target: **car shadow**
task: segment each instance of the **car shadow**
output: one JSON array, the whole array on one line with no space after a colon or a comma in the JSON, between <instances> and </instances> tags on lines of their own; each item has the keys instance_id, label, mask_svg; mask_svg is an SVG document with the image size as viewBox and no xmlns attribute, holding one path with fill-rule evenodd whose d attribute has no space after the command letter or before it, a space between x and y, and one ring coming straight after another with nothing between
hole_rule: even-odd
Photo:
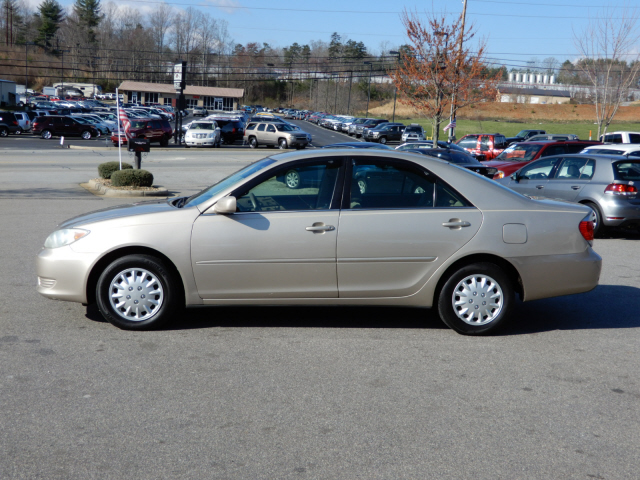
<instances>
[{"instance_id":1,"label":"car shadow","mask_svg":"<svg viewBox=\"0 0 640 480\"><path fill-rule=\"evenodd\" d=\"M164 330L187 330L225 327L248 328L264 327L277 328L335 328L400 329L447 329L439 317L436 309L389 307L361 307L355 306L341 307L307 306L278 307L274 306L191 307L180 311ZM617 329L640 327L640 316L628 314L636 311L636 299L640 298L640 289L634 287L613 285L600 285L591 292L575 295L552 298L523 303L517 300L510 322L496 334L501 336L522 335L558 330ZM94 321L105 322L93 304L87 308L86 318Z\"/></svg>"}]
</instances>

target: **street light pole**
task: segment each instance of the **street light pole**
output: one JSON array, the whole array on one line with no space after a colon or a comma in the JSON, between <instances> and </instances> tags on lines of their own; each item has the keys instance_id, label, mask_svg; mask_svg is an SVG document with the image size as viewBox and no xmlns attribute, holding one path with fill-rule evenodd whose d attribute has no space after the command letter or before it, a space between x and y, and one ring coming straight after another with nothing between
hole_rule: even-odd
<instances>
[{"instance_id":1,"label":"street light pole","mask_svg":"<svg viewBox=\"0 0 640 480\"><path fill-rule=\"evenodd\" d=\"M365 117L366 118L368 118L369 105L370 101L371 80L371 77L373 62L371 62L365 61L364 64L366 64L370 65L370 69L368 87L368 88L367 111Z\"/></svg>"},{"instance_id":2,"label":"street light pole","mask_svg":"<svg viewBox=\"0 0 640 480\"><path fill-rule=\"evenodd\" d=\"M353 71L350 71L349 93L348 98L348 102L347 115L350 115L350 105L351 91L352 85Z\"/></svg>"},{"instance_id":3,"label":"street light pole","mask_svg":"<svg viewBox=\"0 0 640 480\"><path fill-rule=\"evenodd\" d=\"M101 57L94 56L93 59L94 60L93 65L93 85L92 83L93 98L95 99L96 92L95 89L95 81L96 65L95 67L96 60L99 60L100 58Z\"/></svg>"},{"instance_id":4,"label":"street light pole","mask_svg":"<svg viewBox=\"0 0 640 480\"><path fill-rule=\"evenodd\" d=\"M337 78L339 78L339 73L338 75L334 75L335 89L334 109L334 112L338 113L337 112L337 99L338 87L338 83Z\"/></svg>"}]
</instances>

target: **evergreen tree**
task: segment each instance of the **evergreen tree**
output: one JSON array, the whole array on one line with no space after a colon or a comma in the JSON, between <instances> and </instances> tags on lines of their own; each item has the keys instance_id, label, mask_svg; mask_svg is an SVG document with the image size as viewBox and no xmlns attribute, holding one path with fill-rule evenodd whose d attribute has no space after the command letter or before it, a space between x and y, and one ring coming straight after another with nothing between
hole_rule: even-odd
<instances>
[{"instance_id":1,"label":"evergreen tree","mask_svg":"<svg viewBox=\"0 0 640 480\"><path fill-rule=\"evenodd\" d=\"M74 11L78 18L79 25L85 32L90 43L96 43L96 34L95 29L100 23L102 19L100 0L76 0L74 7Z\"/></svg>"},{"instance_id":2,"label":"evergreen tree","mask_svg":"<svg viewBox=\"0 0 640 480\"><path fill-rule=\"evenodd\" d=\"M37 15L40 21L36 42L40 43L47 48L51 48L51 41L56 34L60 27L60 25L64 19L64 8L55 0L45 0L39 5Z\"/></svg>"}]
</instances>

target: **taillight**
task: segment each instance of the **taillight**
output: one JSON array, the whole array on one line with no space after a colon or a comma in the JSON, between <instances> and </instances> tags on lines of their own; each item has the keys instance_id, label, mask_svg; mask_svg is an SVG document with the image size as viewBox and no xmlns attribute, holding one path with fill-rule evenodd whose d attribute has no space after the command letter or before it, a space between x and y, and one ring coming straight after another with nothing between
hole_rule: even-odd
<instances>
[{"instance_id":1,"label":"taillight","mask_svg":"<svg viewBox=\"0 0 640 480\"><path fill-rule=\"evenodd\" d=\"M590 214L580 222L579 227L580 232L584 238L587 242L592 243L594 239L594 225Z\"/></svg>"},{"instance_id":2,"label":"taillight","mask_svg":"<svg viewBox=\"0 0 640 480\"><path fill-rule=\"evenodd\" d=\"M236 133L236 128L233 128L231 133Z\"/></svg>"},{"instance_id":3,"label":"taillight","mask_svg":"<svg viewBox=\"0 0 640 480\"><path fill-rule=\"evenodd\" d=\"M635 196L638 192L637 188L633 185L627 184L617 184L609 184L605 189L605 194L617 195L622 196Z\"/></svg>"}]
</instances>

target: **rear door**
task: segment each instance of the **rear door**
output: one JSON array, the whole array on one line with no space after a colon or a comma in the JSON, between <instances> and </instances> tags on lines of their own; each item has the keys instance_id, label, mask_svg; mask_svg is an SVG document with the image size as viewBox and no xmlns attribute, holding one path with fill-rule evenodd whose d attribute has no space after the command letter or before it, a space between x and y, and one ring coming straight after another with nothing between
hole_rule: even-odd
<instances>
[{"instance_id":1,"label":"rear door","mask_svg":"<svg viewBox=\"0 0 640 480\"><path fill-rule=\"evenodd\" d=\"M595 160L584 157L567 157L562 158L552 177L547 183L545 196L570 201L575 201L584 186L590 182L593 176L595 168Z\"/></svg>"},{"instance_id":2,"label":"rear door","mask_svg":"<svg viewBox=\"0 0 640 480\"><path fill-rule=\"evenodd\" d=\"M474 236L482 223L482 214L458 193L425 169L409 162L373 157L358 157L347 159L347 178L340 217L337 252L338 289L340 298L385 297L397 297L411 295L417 292L440 265Z\"/></svg>"}]
</instances>

